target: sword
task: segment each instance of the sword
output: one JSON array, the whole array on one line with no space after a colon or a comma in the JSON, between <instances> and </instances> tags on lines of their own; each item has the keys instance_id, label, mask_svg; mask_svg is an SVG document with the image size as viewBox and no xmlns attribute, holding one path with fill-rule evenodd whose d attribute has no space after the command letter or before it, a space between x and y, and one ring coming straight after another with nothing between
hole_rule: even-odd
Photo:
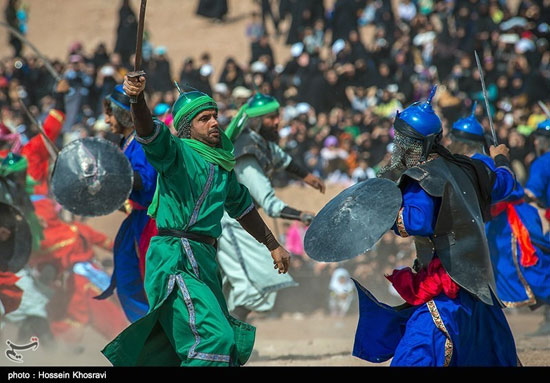
<instances>
[{"instance_id":1,"label":"sword","mask_svg":"<svg viewBox=\"0 0 550 383\"><path fill-rule=\"evenodd\" d=\"M57 82L62 81L60 76L41 52L27 39L15 29L7 23L0 22L0 26L6 27L8 29L20 40L29 46L40 58L43 62L47 69Z\"/></svg>"},{"instance_id":2,"label":"sword","mask_svg":"<svg viewBox=\"0 0 550 383\"><path fill-rule=\"evenodd\" d=\"M483 95L487 112L488 117L491 130L494 144L496 147L498 143L495 131L491 114L489 104L487 92L485 84L483 72L477 52L477 51L474 50L475 57L479 73L482 86Z\"/></svg>"},{"instance_id":3,"label":"sword","mask_svg":"<svg viewBox=\"0 0 550 383\"><path fill-rule=\"evenodd\" d=\"M25 112L30 120L37 126L42 137L44 141L45 146L53 160L56 161L59 151L55 144L51 140L46 134L43 128L41 123L32 115L24 103L20 98L19 101L22 108Z\"/></svg>"},{"instance_id":4,"label":"sword","mask_svg":"<svg viewBox=\"0 0 550 383\"><path fill-rule=\"evenodd\" d=\"M140 70L142 59L142 50L144 25L146 8L147 0L141 0L141 4L139 18L137 36L136 50L134 64L134 71L127 74L128 77L133 78L138 78L141 76L145 75L145 71ZM137 96L130 96L130 103L137 103Z\"/></svg>"},{"instance_id":5,"label":"sword","mask_svg":"<svg viewBox=\"0 0 550 383\"><path fill-rule=\"evenodd\" d=\"M550 111L546 105L541 101L539 99L538 104L547 116L548 119L550 119Z\"/></svg>"}]
</instances>

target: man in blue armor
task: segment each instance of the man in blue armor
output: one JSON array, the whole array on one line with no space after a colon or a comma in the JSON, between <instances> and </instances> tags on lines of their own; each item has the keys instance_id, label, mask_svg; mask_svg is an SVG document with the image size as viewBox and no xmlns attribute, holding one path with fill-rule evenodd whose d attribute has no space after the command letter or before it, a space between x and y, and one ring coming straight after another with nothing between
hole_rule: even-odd
<instances>
[{"instance_id":1,"label":"man in blue armor","mask_svg":"<svg viewBox=\"0 0 550 383\"><path fill-rule=\"evenodd\" d=\"M526 201L523 187L517 182L512 192L507 199L492 205L491 210L492 219L486 225L486 231L497 289L497 294L506 307L517 307L528 306L533 309L550 302L550 240L544 234L541 220L537 210ZM505 168L496 168L492 159L483 154L485 139L482 127L474 117L475 103L471 116L458 120L453 126L450 134L452 142L448 149L455 154L463 154L482 161L497 174L497 182L506 182L507 178L503 171L509 171ZM539 331L545 329L541 327Z\"/></svg>"},{"instance_id":2,"label":"man in blue armor","mask_svg":"<svg viewBox=\"0 0 550 383\"><path fill-rule=\"evenodd\" d=\"M130 110L130 99L123 90L122 85L117 85L114 90L105 100L104 104L106 121L111 127L112 132L122 136L120 147L128 159L134 171L134 181L132 191L128 200L121 209L129 215L123 222L116 236L113 250L114 256L114 269L110 286L96 299L104 299L110 296L116 288L121 304L129 321L134 322L146 314L148 310L148 304L143 285L144 265L144 259L147 248L146 240L155 234L155 223L147 214L147 208L151 203L156 187L157 173L147 160L141 146L135 139L135 132Z\"/></svg>"},{"instance_id":3,"label":"man in blue armor","mask_svg":"<svg viewBox=\"0 0 550 383\"><path fill-rule=\"evenodd\" d=\"M383 177L400 174L397 182L402 192L403 201L393 228L394 232L403 237L414 236L417 254L413 268L395 270L387 278L406 303L400 306L391 307L378 302L370 292L356 282L359 298L360 314L353 355L372 362L380 362L393 358L391 366L514 366L518 364L514 339L498 299L484 226L490 215L490 206L493 201L505 199L512 189L496 182L497 174L482 162L473 160L465 156L453 155L440 144L442 133L441 121L432 109L431 101L435 93L435 87L426 103L415 103L397 115L394 123L395 137L391 163L382 172ZM508 149L503 145L490 148L490 153L497 166L508 167ZM509 172L509 182L513 182L513 174Z\"/></svg>"},{"instance_id":4,"label":"man in blue armor","mask_svg":"<svg viewBox=\"0 0 550 383\"><path fill-rule=\"evenodd\" d=\"M549 220L550 204L550 167L550 118L539 123L536 130L533 132L534 138L534 142L537 158L531 165L528 179L525 186L525 196L528 201L534 202L541 208L546 210L545 218ZM537 331L531 335L546 335L550 334L550 305L545 305L544 310L544 320ZM547 243L549 241L548 233L544 238ZM550 248L545 251L550 254Z\"/></svg>"}]
</instances>

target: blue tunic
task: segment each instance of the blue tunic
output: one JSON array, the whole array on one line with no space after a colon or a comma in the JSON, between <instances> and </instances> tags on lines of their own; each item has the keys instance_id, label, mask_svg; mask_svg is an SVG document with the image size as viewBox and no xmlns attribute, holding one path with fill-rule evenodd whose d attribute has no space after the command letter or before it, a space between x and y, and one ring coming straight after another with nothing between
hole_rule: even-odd
<instances>
[{"instance_id":1,"label":"blue tunic","mask_svg":"<svg viewBox=\"0 0 550 383\"><path fill-rule=\"evenodd\" d=\"M502 212L486 224L486 231L497 289L498 296L507 307L517 307L527 305L532 305L539 301L550 303L550 239L543 232L542 224L537 209L523 201L524 193L522 186L518 183L511 194L507 197L506 202L511 202L521 221L528 231L532 243L535 249L538 260L535 265L528 267L521 266L521 249L511 229L506 211ZM494 162L486 156L483 161L494 170ZM473 158L482 156L476 154ZM540 182L539 177L535 183Z\"/></svg>"},{"instance_id":2,"label":"blue tunic","mask_svg":"<svg viewBox=\"0 0 550 383\"><path fill-rule=\"evenodd\" d=\"M359 299L360 313L354 348L353 355L372 362L380 362L393 358L391 366L513 366L517 364L515 345L512 334L500 306L496 302L491 306L483 303L461 288L458 295L454 300L442 293L427 303L399 310L380 303L363 287L356 282ZM404 186L402 213L404 228L408 235L432 236L442 199L430 196L414 180ZM492 196L498 201L506 198L513 188L514 180L513 174L507 170L497 175L497 181L493 188ZM394 231L400 234L395 224Z\"/></svg>"},{"instance_id":3,"label":"blue tunic","mask_svg":"<svg viewBox=\"0 0 550 383\"><path fill-rule=\"evenodd\" d=\"M529 190L543 203L545 208L550 207L549 202L550 204L550 152L549 152L536 159L532 164L530 168L529 178L525 186L525 188Z\"/></svg>"},{"instance_id":4,"label":"blue tunic","mask_svg":"<svg viewBox=\"0 0 550 383\"><path fill-rule=\"evenodd\" d=\"M134 171L140 175L143 187L139 190L132 190L129 199L140 205L144 209L134 209L122 223L115 239L113 251L114 255L114 270L109 288L102 293L99 298L104 299L111 295L116 287L120 302L129 321L134 322L142 317L147 313L149 308L139 267L139 258L137 250L141 235L150 218L147 214L147 208L152 200L156 186L157 173L147 160L140 144L134 140L135 133L122 142L122 148Z\"/></svg>"}]
</instances>

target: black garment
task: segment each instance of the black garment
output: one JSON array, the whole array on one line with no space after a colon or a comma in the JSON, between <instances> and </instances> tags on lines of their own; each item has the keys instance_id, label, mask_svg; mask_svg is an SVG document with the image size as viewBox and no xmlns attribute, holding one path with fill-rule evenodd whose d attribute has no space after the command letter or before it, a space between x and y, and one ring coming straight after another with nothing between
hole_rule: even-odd
<instances>
[{"instance_id":1,"label":"black garment","mask_svg":"<svg viewBox=\"0 0 550 383\"><path fill-rule=\"evenodd\" d=\"M226 84L231 91L236 87L245 85L244 73L243 71L233 58L228 58L225 64L221 74L219 78L218 83L222 83ZM234 71L230 69L230 65L235 67Z\"/></svg>"},{"instance_id":2,"label":"black garment","mask_svg":"<svg viewBox=\"0 0 550 383\"><path fill-rule=\"evenodd\" d=\"M267 30L266 25L266 20L269 16L271 18L273 22L274 28L277 34L279 33L279 20L275 15L273 12L270 2L270 0L261 0L262 18L262 24L265 32Z\"/></svg>"},{"instance_id":3,"label":"black garment","mask_svg":"<svg viewBox=\"0 0 550 383\"><path fill-rule=\"evenodd\" d=\"M302 41L304 28L313 26L314 21L324 16L324 8L322 0L288 0L289 13L291 14L292 20L288 33L286 44L289 45Z\"/></svg>"},{"instance_id":4,"label":"black garment","mask_svg":"<svg viewBox=\"0 0 550 383\"><path fill-rule=\"evenodd\" d=\"M12 0L9 0L5 10L5 19L8 24L12 27L19 31L19 22L17 16L17 10L15 7L16 3ZM9 32L8 37L9 35L9 44L13 47L14 51L14 57L21 57L22 43L13 33Z\"/></svg>"},{"instance_id":5,"label":"black garment","mask_svg":"<svg viewBox=\"0 0 550 383\"><path fill-rule=\"evenodd\" d=\"M150 61L149 76L150 88L154 91L162 92L166 92L174 89L174 85L172 81L171 70L169 61L166 58L160 57L156 59Z\"/></svg>"},{"instance_id":6,"label":"black garment","mask_svg":"<svg viewBox=\"0 0 550 383\"><path fill-rule=\"evenodd\" d=\"M215 19L222 20L227 13L228 9L227 0L199 0L198 8L197 9L196 14L202 16L209 18Z\"/></svg>"},{"instance_id":7,"label":"black garment","mask_svg":"<svg viewBox=\"0 0 550 383\"><path fill-rule=\"evenodd\" d=\"M358 11L360 6L360 2L356 0L337 0L334 6L333 15L331 23L332 35L332 43L339 39L349 40L349 33L353 30L358 30Z\"/></svg>"},{"instance_id":8,"label":"black garment","mask_svg":"<svg viewBox=\"0 0 550 383\"><path fill-rule=\"evenodd\" d=\"M193 68L186 68L184 67L181 72L180 75L179 81L180 87L186 87L188 86L197 89L200 85L201 81L200 80L200 75L198 70Z\"/></svg>"},{"instance_id":9,"label":"black garment","mask_svg":"<svg viewBox=\"0 0 550 383\"><path fill-rule=\"evenodd\" d=\"M120 54L124 66L129 65L129 57L135 52L137 39L138 20L134 12L129 5L128 0L124 0L119 12L119 21L117 29L117 36L114 51L115 52Z\"/></svg>"},{"instance_id":10,"label":"black garment","mask_svg":"<svg viewBox=\"0 0 550 383\"><path fill-rule=\"evenodd\" d=\"M275 63L275 61L273 51L271 47L268 43L264 45L259 41L257 42L252 42L251 45L251 56L250 63L252 63L258 60L261 56L266 55L270 57L271 57L271 63Z\"/></svg>"}]
</instances>

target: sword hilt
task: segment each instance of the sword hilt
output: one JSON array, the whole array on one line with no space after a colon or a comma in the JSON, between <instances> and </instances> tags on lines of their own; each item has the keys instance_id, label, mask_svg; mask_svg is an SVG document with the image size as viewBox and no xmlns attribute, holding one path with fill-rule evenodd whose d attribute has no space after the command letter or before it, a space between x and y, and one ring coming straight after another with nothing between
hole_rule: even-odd
<instances>
[{"instance_id":1,"label":"sword hilt","mask_svg":"<svg viewBox=\"0 0 550 383\"><path fill-rule=\"evenodd\" d=\"M142 70L138 70L140 71L135 71L127 73L127 76L130 78L138 78L146 75L146 72ZM137 96L129 96L130 98L130 103L135 104L137 103Z\"/></svg>"}]
</instances>

